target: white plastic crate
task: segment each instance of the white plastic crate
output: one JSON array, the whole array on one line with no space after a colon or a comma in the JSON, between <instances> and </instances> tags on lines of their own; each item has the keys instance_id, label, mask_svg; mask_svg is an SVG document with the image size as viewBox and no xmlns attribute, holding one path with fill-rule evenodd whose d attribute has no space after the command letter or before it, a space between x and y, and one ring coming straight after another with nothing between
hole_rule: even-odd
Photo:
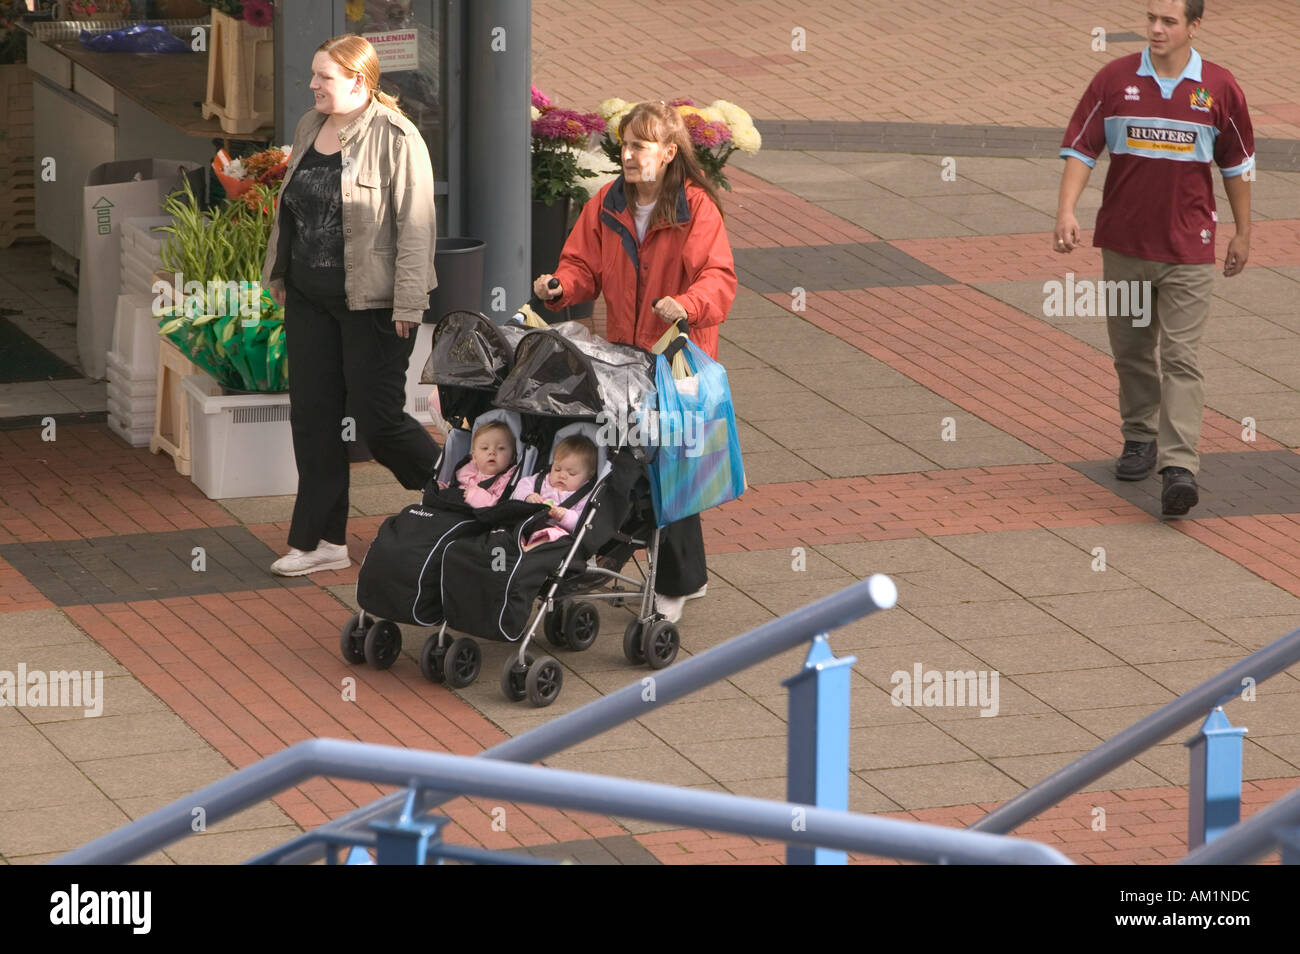
<instances>
[{"instance_id":1,"label":"white plastic crate","mask_svg":"<svg viewBox=\"0 0 1300 954\"><path fill-rule=\"evenodd\" d=\"M207 374L200 373L185 377L181 382L189 403L190 455L193 482L211 499L295 494L297 489L297 472L289 420L290 408L288 393L222 396L220 386Z\"/></svg>"},{"instance_id":2,"label":"white plastic crate","mask_svg":"<svg viewBox=\"0 0 1300 954\"><path fill-rule=\"evenodd\" d=\"M115 356L120 369L126 377L132 380L147 380L156 383L159 346L158 321L152 312L153 296L140 294L122 294L117 299L115 322L110 360Z\"/></svg>"},{"instance_id":3,"label":"white plastic crate","mask_svg":"<svg viewBox=\"0 0 1300 954\"><path fill-rule=\"evenodd\" d=\"M152 290L154 272L162 268L158 258L143 250L123 244L120 262L121 271L120 278L120 292L124 294L141 294Z\"/></svg>"}]
</instances>

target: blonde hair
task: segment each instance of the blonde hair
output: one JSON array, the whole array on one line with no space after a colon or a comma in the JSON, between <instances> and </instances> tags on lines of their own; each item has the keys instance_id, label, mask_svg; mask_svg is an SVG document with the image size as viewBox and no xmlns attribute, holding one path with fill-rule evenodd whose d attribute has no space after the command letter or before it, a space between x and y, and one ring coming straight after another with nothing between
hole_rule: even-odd
<instances>
[{"instance_id":1,"label":"blonde hair","mask_svg":"<svg viewBox=\"0 0 1300 954\"><path fill-rule=\"evenodd\" d=\"M598 452L595 444L585 436L579 435L571 435L560 441L555 447L552 457L552 464L570 456L578 456L589 475L595 474L598 457Z\"/></svg>"},{"instance_id":2,"label":"blonde hair","mask_svg":"<svg viewBox=\"0 0 1300 954\"><path fill-rule=\"evenodd\" d=\"M642 102L635 105L620 121L618 133L620 143L626 142L629 137L644 141L655 141L665 146L671 143L677 146L676 154L665 170L663 185L651 216L652 223L664 222L678 226L676 215L678 194L687 180L702 188L722 213L721 201L716 188L704 172L697 159L684 121L676 108L659 102ZM629 205L636 201L633 187L625 182Z\"/></svg>"},{"instance_id":3,"label":"blonde hair","mask_svg":"<svg viewBox=\"0 0 1300 954\"><path fill-rule=\"evenodd\" d=\"M355 34L344 34L326 41L316 51L328 54L335 63L347 72L363 76L369 92L379 103L404 115L395 96L378 88L381 74L378 56L372 44L363 37Z\"/></svg>"}]
</instances>

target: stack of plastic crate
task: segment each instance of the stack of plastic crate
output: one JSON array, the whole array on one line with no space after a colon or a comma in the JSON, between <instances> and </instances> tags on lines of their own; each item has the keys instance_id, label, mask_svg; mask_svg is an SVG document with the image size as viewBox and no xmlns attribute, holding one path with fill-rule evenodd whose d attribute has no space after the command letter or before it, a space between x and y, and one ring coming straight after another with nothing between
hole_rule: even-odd
<instances>
[{"instance_id":1,"label":"stack of plastic crate","mask_svg":"<svg viewBox=\"0 0 1300 954\"><path fill-rule=\"evenodd\" d=\"M147 446L154 431L156 413L159 342L157 312L170 302L170 293L155 294L155 273L161 269L161 250L166 234L152 231L153 226L169 224L171 219L165 218L128 219L122 224L121 292L117 301L112 350L107 355L108 398L108 422L110 429L134 446Z\"/></svg>"}]
</instances>

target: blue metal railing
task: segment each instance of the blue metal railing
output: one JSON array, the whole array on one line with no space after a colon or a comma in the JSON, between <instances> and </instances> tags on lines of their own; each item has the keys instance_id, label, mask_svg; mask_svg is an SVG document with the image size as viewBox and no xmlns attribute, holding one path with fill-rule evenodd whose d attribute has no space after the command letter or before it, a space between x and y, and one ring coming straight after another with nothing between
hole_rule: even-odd
<instances>
[{"instance_id":1,"label":"blue metal railing","mask_svg":"<svg viewBox=\"0 0 1300 954\"><path fill-rule=\"evenodd\" d=\"M970 825L967 830L1006 834L1202 717L1205 724L1188 744L1192 751L1188 858L1222 857L1239 844L1241 851L1255 850L1258 829L1251 828L1248 835L1237 834L1241 785L1241 736L1245 730L1231 727L1222 711L1222 705L1300 661L1300 628L1254 653L1171 702ZM1228 839L1214 854L1206 854L1201 846L1214 839L1214 843ZM1288 817L1292 825L1300 823L1300 813Z\"/></svg>"},{"instance_id":2,"label":"blue metal railing","mask_svg":"<svg viewBox=\"0 0 1300 954\"><path fill-rule=\"evenodd\" d=\"M145 819L58 859L60 863L123 863L188 833L193 807L202 806L210 817L224 816L310 778L326 776L421 788L451 786L465 794L502 798L555 807L621 815L815 846L826 846L922 862L1034 864L1069 864L1057 850L1031 841L780 802L471 757L336 740L312 740L295 745L172 804Z\"/></svg>"}]
</instances>

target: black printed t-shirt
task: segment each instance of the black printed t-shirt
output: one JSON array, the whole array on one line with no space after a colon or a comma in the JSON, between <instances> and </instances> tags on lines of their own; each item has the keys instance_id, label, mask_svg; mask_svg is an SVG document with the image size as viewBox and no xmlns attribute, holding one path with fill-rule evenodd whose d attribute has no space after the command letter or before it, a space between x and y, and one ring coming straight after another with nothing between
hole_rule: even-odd
<instances>
[{"instance_id":1,"label":"black printed t-shirt","mask_svg":"<svg viewBox=\"0 0 1300 954\"><path fill-rule=\"evenodd\" d=\"M313 297L343 297L345 292L344 251L341 194L341 152L325 157L312 145L291 178L282 198L293 225L287 278L303 293Z\"/></svg>"}]
</instances>

